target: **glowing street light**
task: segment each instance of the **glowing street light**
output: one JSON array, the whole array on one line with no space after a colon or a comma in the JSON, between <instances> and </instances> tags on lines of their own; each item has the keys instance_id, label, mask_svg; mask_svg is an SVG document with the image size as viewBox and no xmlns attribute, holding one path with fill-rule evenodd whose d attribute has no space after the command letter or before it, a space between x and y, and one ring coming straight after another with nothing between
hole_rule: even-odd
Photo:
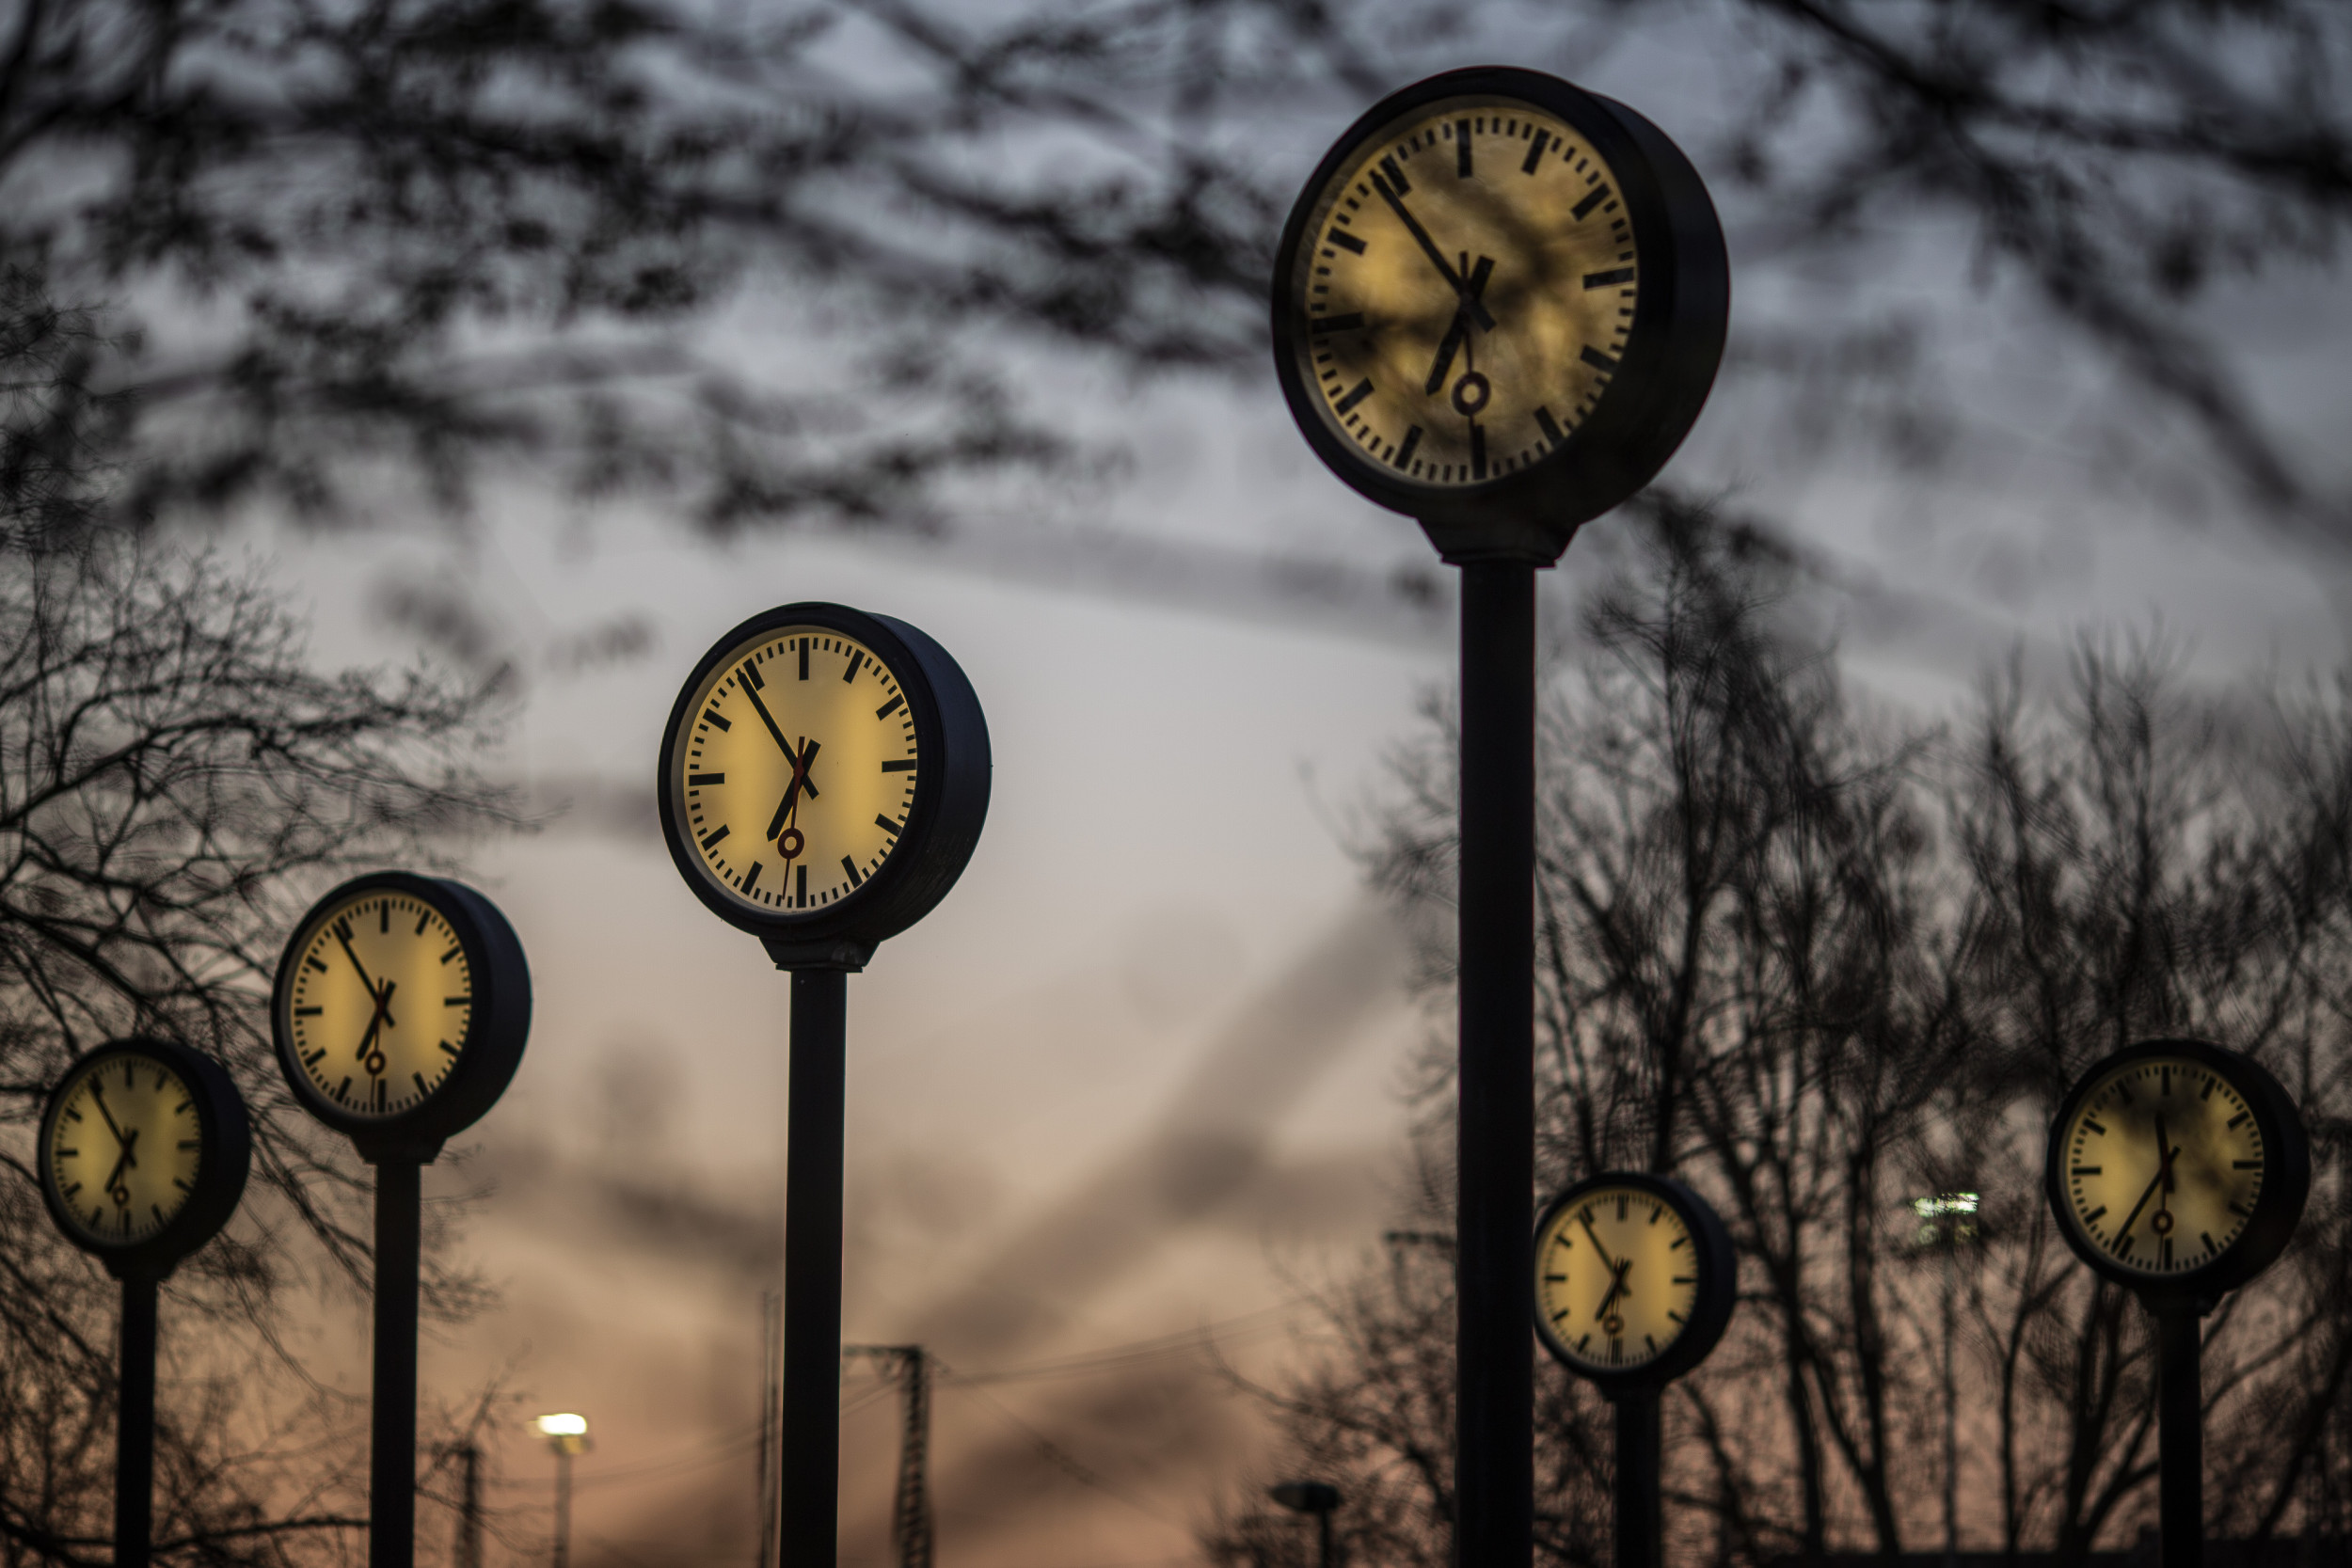
<instances>
[{"instance_id":1,"label":"glowing street light","mask_svg":"<svg viewBox=\"0 0 2352 1568\"><path fill-rule=\"evenodd\" d=\"M557 1466L552 1568L567 1568L570 1527L571 1470L573 1457L592 1449L586 1418L575 1413L556 1413L538 1416L531 1425L548 1442L556 1455Z\"/></svg>"}]
</instances>

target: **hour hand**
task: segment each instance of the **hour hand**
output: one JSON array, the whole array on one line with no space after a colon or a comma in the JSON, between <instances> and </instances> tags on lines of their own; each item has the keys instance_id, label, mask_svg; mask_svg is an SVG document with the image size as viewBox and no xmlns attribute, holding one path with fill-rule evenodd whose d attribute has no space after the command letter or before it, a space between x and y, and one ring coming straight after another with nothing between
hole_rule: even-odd
<instances>
[{"instance_id":1,"label":"hour hand","mask_svg":"<svg viewBox=\"0 0 2352 1568\"><path fill-rule=\"evenodd\" d=\"M794 768L792 778L766 832L766 837L772 840L784 830L803 792L813 800L818 793L810 772L821 743L811 739L803 751L794 756L787 747L787 755L792 757Z\"/></svg>"},{"instance_id":2,"label":"hour hand","mask_svg":"<svg viewBox=\"0 0 2352 1568\"><path fill-rule=\"evenodd\" d=\"M1457 308L1447 333L1438 347L1424 390L1427 395L1435 396L1443 388L1455 356L1467 337L1470 322L1467 312L1470 305L1480 300L1493 269L1492 258L1481 256L1464 286L1463 304Z\"/></svg>"}]
</instances>

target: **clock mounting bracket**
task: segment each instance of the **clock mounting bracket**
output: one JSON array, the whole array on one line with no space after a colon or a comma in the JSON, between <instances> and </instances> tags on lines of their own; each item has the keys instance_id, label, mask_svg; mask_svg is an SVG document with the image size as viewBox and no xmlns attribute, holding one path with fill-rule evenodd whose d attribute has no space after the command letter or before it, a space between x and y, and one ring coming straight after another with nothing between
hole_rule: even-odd
<instances>
[{"instance_id":1,"label":"clock mounting bracket","mask_svg":"<svg viewBox=\"0 0 2352 1568\"><path fill-rule=\"evenodd\" d=\"M378 1166L389 1164L429 1164L436 1161L445 1146L446 1138L394 1132L353 1131L348 1134L363 1163Z\"/></svg>"},{"instance_id":2,"label":"clock mounting bracket","mask_svg":"<svg viewBox=\"0 0 2352 1568\"><path fill-rule=\"evenodd\" d=\"M860 973L870 961L879 942L844 938L798 939L764 934L759 938L778 970L835 970L850 973Z\"/></svg>"}]
</instances>

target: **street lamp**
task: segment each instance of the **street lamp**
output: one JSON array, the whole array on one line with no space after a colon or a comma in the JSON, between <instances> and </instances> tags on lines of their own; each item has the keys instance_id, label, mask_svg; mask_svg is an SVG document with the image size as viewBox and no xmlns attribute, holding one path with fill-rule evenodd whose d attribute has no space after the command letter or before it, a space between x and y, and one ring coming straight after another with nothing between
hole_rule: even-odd
<instances>
[{"instance_id":1,"label":"street lamp","mask_svg":"<svg viewBox=\"0 0 2352 1568\"><path fill-rule=\"evenodd\" d=\"M1317 1481L1290 1481L1269 1487L1269 1496L1283 1508L1315 1516L1319 1526L1320 1568L1335 1568L1336 1560L1331 1515L1343 1499L1336 1486Z\"/></svg>"},{"instance_id":2,"label":"street lamp","mask_svg":"<svg viewBox=\"0 0 2352 1568\"><path fill-rule=\"evenodd\" d=\"M1915 1253L1939 1252L1943 1256L1941 1376L1944 1410L1944 1507L1946 1568L1958 1568L1957 1499L1957 1386L1955 1361L1957 1274L1960 1250L1980 1240L1979 1195L1973 1192L1947 1192L1910 1200L1918 1225L1911 1244Z\"/></svg>"},{"instance_id":3,"label":"street lamp","mask_svg":"<svg viewBox=\"0 0 2352 1568\"><path fill-rule=\"evenodd\" d=\"M585 1417L573 1413L557 1413L539 1416L532 1423L534 1430L547 1439L557 1459L552 1568L567 1568L570 1527L571 1471L572 1458L592 1449Z\"/></svg>"}]
</instances>

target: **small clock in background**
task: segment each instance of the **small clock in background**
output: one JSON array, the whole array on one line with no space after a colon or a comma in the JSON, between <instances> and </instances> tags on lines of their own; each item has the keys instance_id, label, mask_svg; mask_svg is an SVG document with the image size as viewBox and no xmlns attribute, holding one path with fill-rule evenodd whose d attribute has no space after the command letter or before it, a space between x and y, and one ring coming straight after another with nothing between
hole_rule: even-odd
<instances>
[{"instance_id":1,"label":"small clock in background","mask_svg":"<svg viewBox=\"0 0 2352 1568\"><path fill-rule=\"evenodd\" d=\"M246 1110L227 1072L208 1056L172 1041L133 1037L101 1046L74 1061L49 1095L38 1141L40 1187L53 1219L72 1243L99 1257L117 1276L158 1278L216 1234L240 1201L250 1165L250 1132Z\"/></svg>"},{"instance_id":2,"label":"small clock in background","mask_svg":"<svg viewBox=\"0 0 2352 1568\"><path fill-rule=\"evenodd\" d=\"M280 960L271 1010L281 1070L297 1100L318 1119L355 1137L364 1156L431 1159L442 1141L482 1117L512 1081L527 1039L532 1004L530 978L519 942L502 914L481 894L449 879L389 871L357 878L327 894L304 916Z\"/></svg>"},{"instance_id":3,"label":"small clock in background","mask_svg":"<svg viewBox=\"0 0 2352 1568\"><path fill-rule=\"evenodd\" d=\"M779 962L836 962L858 968L875 943L912 926L940 901L967 863L987 814L991 761L986 723L967 677L937 642L905 622L814 601L779 607L741 623L709 649L684 684L664 734L658 792L664 834L678 870L698 897L723 919L766 940Z\"/></svg>"},{"instance_id":4,"label":"small clock in background","mask_svg":"<svg viewBox=\"0 0 2352 1568\"><path fill-rule=\"evenodd\" d=\"M2202 1041L2166 1039L2137 1044L2098 1062L2070 1090L2053 1125L2045 1164L2045 1190L2061 1231L2077 1255L2098 1272L2146 1295L2211 1299L2254 1277L2280 1255L2301 1215L2311 1184L2309 1145L2298 1111L2278 1080L2249 1057Z\"/></svg>"},{"instance_id":5,"label":"small clock in background","mask_svg":"<svg viewBox=\"0 0 2352 1568\"><path fill-rule=\"evenodd\" d=\"M1728 319L1728 263L1719 223L1698 175L1665 135L1631 109L1546 74L1505 67L1443 72L1389 97L1361 117L1326 155L1295 205L1279 243L1273 305L1278 374L1295 419L1315 451L1343 480L1377 503L1419 518L1449 560L1502 552L1556 558L1578 525L1629 498L1657 473L1697 419L1721 358Z\"/></svg>"},{"instance_id":6,"label":"small clock in background","mask_svg":"<svg viewBox=\"0 0 2352 1568\"><path fill-rule=\"evenodd\" d=\"M1714 1348L1727 1326L1736 1294L1736 1262L1728 1232L1710 1207L1689 1188L1669 1179L1635 1171L1597 1174L1566 1190L1545 1209L1536 1228L1534 1296L1536 1326L1541 1339L1557 1361L1608 1391L1659 1387L1700 1363Z\"/></svg>"}]
</instances>

